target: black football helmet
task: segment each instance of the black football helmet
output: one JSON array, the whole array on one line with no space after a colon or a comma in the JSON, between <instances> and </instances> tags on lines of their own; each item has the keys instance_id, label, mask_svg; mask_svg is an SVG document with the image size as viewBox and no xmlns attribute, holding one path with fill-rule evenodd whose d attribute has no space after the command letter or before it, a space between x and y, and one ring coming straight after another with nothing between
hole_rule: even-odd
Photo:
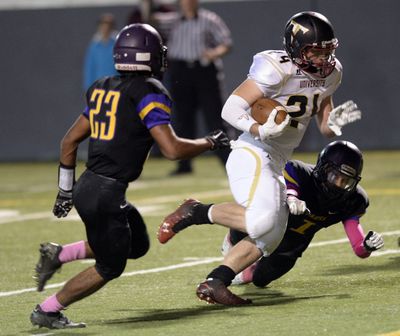
<instances>
[{"instance_id":1,"label":"black football helmet","mask_svg":"<svg viewBox=\"0 0 400 336\"><path fill-rule=\"evenodd\" d=\"M326 17L319 13L308 11L298 13L290 18L286 25L284 35L284 43L285 49L292 62L297 65L300 69L315 76L324 78L331 74L335 67L335 50L338 46L338 41L334 34L333 27ZM310 50L319 53L323 53L324 58L322 64L316 64L306 56L306 52Z\"/></svg>"},{"instance_id":2,"label":"black football helmet","mask_svg":"<svg viewBox=\"0 0 400 336\"><path fill-rule=\"evenodd\" d=\"M313 170L313 177L316 186L320 194L320 198L325 201L325 204L333 204L344 200L355 191L358 183L361 179L361 174L363 166L363 157L361 151L352 143L348 141L334 141L327 145L321 152L318 157L317 163Z\"/></svg>"},{"instance_id":3,"label":"black football helmet","mask_svg":"<svg viewBox=\"0 0 400 336\"><path fill-rule=\"evenodd\" d=\"M121 72L146 71L151 72L153 75L158 76L165 71L167 65L166 62L167 47L163 45L162 38L155 28L148 24L141 24L137 23L126 26L119 32L114 46L113 53L114 62L116 70Z\"/></svg>"}]
</instances>

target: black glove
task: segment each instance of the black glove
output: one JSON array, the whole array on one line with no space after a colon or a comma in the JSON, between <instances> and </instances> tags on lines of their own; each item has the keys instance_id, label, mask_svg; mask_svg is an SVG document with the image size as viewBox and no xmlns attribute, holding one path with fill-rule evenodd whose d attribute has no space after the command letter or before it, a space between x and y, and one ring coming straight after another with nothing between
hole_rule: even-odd
<instances>
[{"instance_id":1,"label":"black glove","mask_svg":"<svg viewBox=\"0 0 400 336\"><path fill-rule=\"evenodd\" d=\"M62 217L66 217L72 208L73 206L72 195L72 191L68 192L64 191L60 189L57 195L55 203L53 209L53 213L56 217L60 218Z\"/></svg>"},{"instance_id":2,"label":"black glove","mask_svg":"<svg viewBox=\"0 0 400 336\"><path fill-rule=\"evenodd\" d=\"M363 245L366 250L366 251L371 252L379 249L383 247L384 246L384 242L382 236L378 233L373 231L369 231L367 235L365 237L363 243Z\"/></svg>"},{"instance_id":3,"label":"black glove","mask_svg":"<svg viewBox=\"0 0 400 336\"><path fill-rule=\"evenodd\" d=\"M204 137L211 143L211 150L222 149L230 146L230 141L226 133L221 130L215 130Z\"/></svg>"}]
</instances>

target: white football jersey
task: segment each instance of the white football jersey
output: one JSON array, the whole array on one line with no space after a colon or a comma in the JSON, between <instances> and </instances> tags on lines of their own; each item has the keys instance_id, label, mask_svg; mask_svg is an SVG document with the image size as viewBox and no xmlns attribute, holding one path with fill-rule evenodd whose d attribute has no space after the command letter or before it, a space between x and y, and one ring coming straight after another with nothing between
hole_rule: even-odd
<instances>
[{"instance_id":1,"label":"white football jersey","mask_svg":"<svg viewBox=\"0 0 400 336\"><path fill-rule=\"evenodd\" d=\"M290 59L284 50L266 50L255 55L247 77L255 81L265 97L271 98L278 101L284 106L296 105L300 108L300 112L290 113L290 124L282 135L271 140L267 139L262 142L253 138L250 134L246 132L241 135L240 139L252 143L257 146L262 146L272 154L276 153L285 161L290 158L294 149L300 144L311 118L319 111L321 103L325 98L333 94L341 83L342 73L342 66L336 58L336 66L333 72L327 78L319 78L308 75L300 70Z\"/></svg>"}]
</instances>

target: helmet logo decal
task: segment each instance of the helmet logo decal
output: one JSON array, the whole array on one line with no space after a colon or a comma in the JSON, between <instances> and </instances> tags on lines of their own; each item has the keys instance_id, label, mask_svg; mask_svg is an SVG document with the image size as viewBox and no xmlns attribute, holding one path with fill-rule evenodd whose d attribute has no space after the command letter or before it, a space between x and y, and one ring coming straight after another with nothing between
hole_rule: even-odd
<instances>
[{"instance_id":1,"label":"helmet logo decal","mask_svg":"<svg viewBox=\"0 0 400 336\"><path fill-rule=\"evenodd\" d=\"M137 52L136 55L136 61L150 61L151 57L151 54L149 53L141 53Z\"/></svg>"},{"instance_id":2,"label":"helmet logo decal","mask_svg":"<svg viewBox=\"0 0 400 336\"><path fill-rule=\"evenodd\" d=\"M296 22L293 20L291 20L291 24L293 25L292 32L292 39L293 41L293 37L296 36L299 31L300 31L304 34L306 34L309 30L309 29Z\"/></svg>"}]
</instances>

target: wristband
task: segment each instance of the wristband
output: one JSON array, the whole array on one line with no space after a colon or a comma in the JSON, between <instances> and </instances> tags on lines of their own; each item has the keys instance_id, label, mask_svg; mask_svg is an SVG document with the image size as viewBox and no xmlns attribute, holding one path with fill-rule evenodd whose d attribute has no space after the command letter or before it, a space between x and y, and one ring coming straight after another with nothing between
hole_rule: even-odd
<instances>
[{"instance_id":1,"label":"wristband","mask_svg":"<svg viewBox=\"0 0 400 336\"><path fill-rule=\"evenodd\" d=\"M71 191L75 182L75 167L68 167L60 163L59 167L58 182L58 188L64 191Z\"/></svg>"}]
</instances>

